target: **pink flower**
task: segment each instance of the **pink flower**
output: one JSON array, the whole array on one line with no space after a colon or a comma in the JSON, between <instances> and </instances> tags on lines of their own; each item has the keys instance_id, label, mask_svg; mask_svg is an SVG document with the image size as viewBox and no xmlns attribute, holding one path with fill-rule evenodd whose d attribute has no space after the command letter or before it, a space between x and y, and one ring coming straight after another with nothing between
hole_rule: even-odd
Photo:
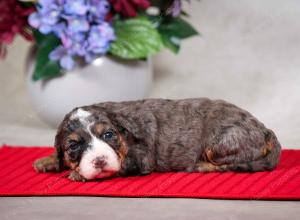
<instances>
[{"instance_id":1,"label":"pink flower","mask_svg":"<svg viewBox=\"0 0 300 220\"><path fill-rule=\"evenodd\" d=\"M21 34L26 40L32 40L31 30L28 28L27 17L34 11L34 7L24 7L21 3L16 0L4 0L6 1L1 0L0 3L0 58L4 58L6 51L6 45L11 44L15 38L16 34Z\"/></svg>"},{"instance_id":2,"label":"pink flower","mask_svg":"<svg viewBox=\"0 0 300 220\"><path fill-rule=\"evenodd\" d=\"M149 0L109 0L113 8L116 12L120 12L123 16L128 17L133 17L137 16L137 10L142 9L147 9L150 5L150 4Z\"/></svg>"}]
</instances>

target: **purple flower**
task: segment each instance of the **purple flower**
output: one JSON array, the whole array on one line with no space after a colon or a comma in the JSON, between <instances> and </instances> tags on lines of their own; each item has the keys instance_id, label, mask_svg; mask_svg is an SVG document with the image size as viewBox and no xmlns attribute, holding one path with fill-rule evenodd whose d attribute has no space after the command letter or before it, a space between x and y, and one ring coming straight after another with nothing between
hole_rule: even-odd
<instances>
[{"instance_id":1,"label":"purple flower","mask_svg":"<svg viewBox=\"0 0 300 220\"><path fill-rule=\"evenodd\" d=\"M89 12L90 10L89 19L91 20L95 20L99 22L102 22L104 20L110 9L110 6L108 2L107 1L91 0L89 2Z\"/></svg>"},{"instance_id":2,"label":"purple flower","mask_svg":"<svg viewBox=\"0 0 300 220\"><path fill-rule=\"evenodd\" d=\"M40 0L38 5L37 6L37 12L33 13L29 16L29 24L33 27L39 29L40 33L47 34L53 31L52 27L59 21L59 17L62 10L62 5L57 4L60 1L50 0Z\"/></svg>"},{"instance_id":3,"label":"purple flower","mask_svg":"<svg viewBox=\"0 0 300 220\"><path fill-rule=\"evenodd\" d=\"M70 70L74 68L75 64L74 59L73 61L72 55L68 52L70 51L66 50L63 46L58 46L57 48L52 51L49 55L49 58L52 60L59 60L60 66L67 70Z\"/></svg>"},{"instance_id":4,"label":"purple flower","mask_svg":"<svg viewBox=\"0 0 300 220\"><path fill-rule=\"evenodd\" d=\"M88 7L85 0L66 0L64 7L64 10L66 14L74 15L78 15L81 16L86 14L89 8Z\"/></svg>"},{"instance_id":5,"label":"purple flower","mask_svg":"<svg viewBox=\"0 0 300 220\"><path fill-rule=\"evenodd\" d=\"M115 40L115 36L113 30L108 23L104 22L104 23L97 25L92 26L89 35L88 40L89 46L89 50L94 53L97 54L105 54L109 48L109 46L108 42L114 40Z\"/></svg>"},{"instance_id":6,"label":"purple flower","mask_svg":"<svg viewBox=\"0 0 300 220\"><path fill-rule=\"evenodd\" d=\"M171 6L167 11L167 14L169 14L173 16L174 17L176 17L180 15L182 8L182 4L181 0L174 0L173 4Z\"/></svg>"},{"instance_id":7,"label":"purple flower","mask_svg":"<svg viewBox=\"0 0 300 220\"><path fill-rule=\"evenodd\" d=\"M69 70L76 66L75 59L77 57L83 57L87 63L92 62L98 56L105 54L109 49L111 43L115 38L114 31L110 23L105 20L110 9L110 6L107 0L39 0L37 8L37 12L32 14L29 19L30 25L38 29L41 33L45 34L54 33L61 41L61 45L52 51L49 56L49 59L54 60L59 60L61 67L65 69Z\"/></svg>"},{"instance_id":8,"label":"purple flower","mask_svg":"<svg viewBox=\"0 0 300 220\"><path fill-rule=\"evenodd\" d=\"M54 25L53 24L52 31L58 38L62 38L63 35L67 29L67 23L63 21L59 22Z\"/></svg>"},{"instance_id":9,"label":"purple flower","mask_svg":"<svg viewBox=\"0 0 300 220\"><path fill-rule=\"evenodd\" d=\"M68 25L68 30L75 33L78 32L84 32L89 30L89 23L86 19L85 17L71 17L67 19Z\"/></svg>"},{"instance_id":10,"label":"purple flower","mask_svg":"<svg viewBox=\"0 0 300 220\"><path fill-rule=\"evenodd\" d=\"M84 34L82 33L75 33L77 34L65 35L65 37L63 39L64 47L69 49L67 50L69 50L71 54L79 56L86 56L84 55L88 52L87 49L88 43Z\"/></svg>"}]
</instances>

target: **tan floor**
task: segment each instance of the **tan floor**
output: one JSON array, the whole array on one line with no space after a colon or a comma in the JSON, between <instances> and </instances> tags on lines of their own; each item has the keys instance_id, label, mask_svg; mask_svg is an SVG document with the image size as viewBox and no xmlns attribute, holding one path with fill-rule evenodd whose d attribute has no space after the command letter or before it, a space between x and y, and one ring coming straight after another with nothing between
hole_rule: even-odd
<instances>
[{"instance_id":1,"label":"tan floor","mask_svg":"<svg viewBox=\"0 0 300 220\"><path fill-rule=\"evenodd\" d=\"M186 219L191 220L218 220L222 219L235 220L239 219L244 220L264 220L268 219L277 220L299 220L300 214L300 203L292 202L247 201L213 200L191 199L152 199L142 198L138 199L134 198L111 198L89 197L49 197L43 198L39 197L35 198L28 197L24 198L0 198L0 213L1 220L48 220L53 219L58 220L62 219L67 220L100 219L107 220L111 219L142 220L162 220L166 219L177 220L182 220Z\"/></svg>"}]
</instances>

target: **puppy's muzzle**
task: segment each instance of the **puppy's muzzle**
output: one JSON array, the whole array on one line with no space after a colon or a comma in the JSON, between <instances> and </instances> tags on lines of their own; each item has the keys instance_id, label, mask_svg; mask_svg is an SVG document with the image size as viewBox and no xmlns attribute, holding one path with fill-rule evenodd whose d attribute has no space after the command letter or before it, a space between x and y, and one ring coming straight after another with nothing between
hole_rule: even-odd
<instances>
[{"instance_id":1,"label":"puppy's muzzle","mask_svg":"<svg viewBox=\"0 0 300 220\"><path fill-rule=\"evenodd\" d=\"M95 158L92 162L94 167L99 169L103 169L107 164L106 157L104 156L99 156Z\"/></svg>"}]
</instances>

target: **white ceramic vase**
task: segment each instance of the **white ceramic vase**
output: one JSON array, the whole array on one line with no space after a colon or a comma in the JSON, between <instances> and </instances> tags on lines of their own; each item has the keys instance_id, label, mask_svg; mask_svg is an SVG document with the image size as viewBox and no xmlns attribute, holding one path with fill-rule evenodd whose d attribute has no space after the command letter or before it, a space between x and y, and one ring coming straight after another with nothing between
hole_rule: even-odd
<instances>
[{"instance_id":1,"label":"white ceramic vase","mask_svg":"<svg viewBox=\"0 0 300 220\"><path fill-rule=\"evenodd\" d=\"M152 65L151 60L143 61L131 61L118 59L108 56L104 56L97 59L91 64L66 73L62 76L46 80L33 81L32 77L34 66L34 57L31 52L28 59L27 66L27 73L26 77L28 93L34 109L40 117L51 126L57 127L65 115L75 107L108 101L121 101L142 99L148 96L152 82Z\"/></svg>"}]
</instances>

